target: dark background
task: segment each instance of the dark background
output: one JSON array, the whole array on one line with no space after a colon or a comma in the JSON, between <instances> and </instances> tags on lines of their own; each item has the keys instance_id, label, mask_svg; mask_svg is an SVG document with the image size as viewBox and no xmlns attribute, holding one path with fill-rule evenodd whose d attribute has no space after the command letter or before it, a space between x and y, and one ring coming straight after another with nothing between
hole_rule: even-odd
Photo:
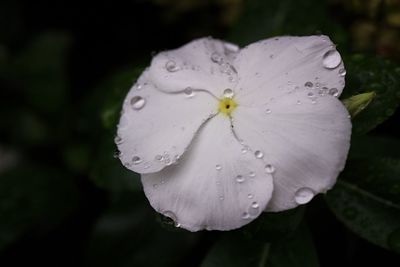
<instances>
[{"instance_id":1,"label":"dark background","mask_svg":"<svg viewBox=\"0 0 400 267\"><path fill-rule=\"evenodd\" d=\"M399 16L400 5L398 1L354 1L251 1L237 0L179 1L170 0L114 1L83 2L76 4L71 1L4 1L0 1L0 266L38 265L43 266L199 266L222 233L216 232L191 233L172 227L166 218L162 218L152 210L141 190L138 176L125 170L113 156L115 148L113 141L120 103L134 80L138 71L150 63L152 54L162 50L175 48L197 37L210 36L233 41L243 45L267 37L285 34L329 34L342 54L363 53L367 55L377 55L397 63L399 58L400 22L390 17L395 10ZM398 266L400 258L393 252L370 243L350 231L337 219L320 196L307 205L305 219L311 232L321 266ZM393 110L391 118L372 131L372 135L398 137L399 114ZM385 152L394 153L395 147Z\"/></svg>"}]
</instances>

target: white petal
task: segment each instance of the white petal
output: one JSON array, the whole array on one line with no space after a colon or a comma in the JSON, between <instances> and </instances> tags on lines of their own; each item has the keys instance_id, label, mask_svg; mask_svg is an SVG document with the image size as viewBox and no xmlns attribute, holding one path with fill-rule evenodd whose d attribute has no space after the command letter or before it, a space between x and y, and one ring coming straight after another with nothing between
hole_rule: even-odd
<instances>
[{"instance_id":1,"label":"white petal","mask_svg":"<svg viewBox=\"0 0 400 267\"><path fill-rule=\"evenodd\" d=\"M123 164L128 168L139 173L146 173L155 172L177 161L184 152L201 125L205 121L212 115L217 112L217 108L218 102L210 95L204 92L190 91L186 91L174 94L170 94L157 90L148 78L148 73L144 72L136 85L132 87L125 100L118 128L116 140L120 154L120 158Z\"/></svg>"},{"instance_id":2,"label":"white petal","mask_svg":"<svg viewBox=\"0 0 400 267\"><path fill-rule=\"evenodd\" d=\"M345 69L340 55L336 50L334 45L327 36L309 36L307 37L286 37L272 38L254 43L242 49L233 64L239 73L239 82L237 86L238 95L242 105L256 105L261 104L267 99L273 98L291 91L310 86L316 88L329 90L339 96L345 84L344 79Z\"/></svg>"},{"instance_id":3,"label":"white petal","mask_svg":"<svg viewBox=\"0 0 400 267\"><path fill-rule=\"evenodd\" d=\"M317 90L311 89L281 96L263 106L255 107L238 106L234 116L234 129L240 139L254 150L259 150L263 152L265 160L274 166L274 189L273 196L266 210L279 211L289 209L308 202L317 193L325 192L333 186L339 173L343 169L349 148L351 131L351 125L347 110L337 98L329 95L319 96Z\"/></svg>"},{"instance_id":4,"label":"white petal","mask_svg":"<svg viewBox=\"0 0 400 267\"><path fill-rule=\"evenodd\" d=\"M150 75L152 80L158 88L163 91L172 92L182 91L188 86L197 89L201 89L209 91L217 97L221 95L224 89L233 87L237 82L237 73L230 63L240 49L235 45L210 38L201 38L193 41L177 49L163 52L160 53L153 58L150 68Z\"/></svg>"},{"instance_id":5,"label":"white petal","mask_svg":"<svg viewBox=\"0 0 400 267\"><path fill-rule=\"evenodd\" d=\"M229 119L222 115L217 115L205 124L193 142L187 154L179 164L166 168L158 173L142 175L142 181L145 193L153 208L159 212L174 219L178 225L191 231L196 231L204 229L211 230L230 230L243 226L257 217L266 206L271 196L273 187L271 175L265 172L265 164L262 159L256 158L254 154L244 149L232 133Z\"/></svg>"}]
</instances>

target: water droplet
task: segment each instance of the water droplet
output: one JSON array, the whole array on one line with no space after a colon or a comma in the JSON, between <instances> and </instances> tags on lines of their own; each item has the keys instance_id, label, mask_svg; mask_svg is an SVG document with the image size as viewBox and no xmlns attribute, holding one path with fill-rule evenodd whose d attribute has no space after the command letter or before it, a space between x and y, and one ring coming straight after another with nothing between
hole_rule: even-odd
<instances>
[{"instance_id":1,"label":"water droplet","mask_svg":"<svg viewBox=\"0 0 400 267\"><path fill-rule=\"evenodd\" d=\"M156 160L161 161L163 160L163 156L161 155L156 155L155 158Z\"/></svg>"},{"instance_id":2,"label":"water droplet","mask_svg":"<svg viewBox=\"0 0 400 267\"><path fill-rule=\"evenodd\" d=\"M115 144L117 144L117 145L122 143L122 138L120 136L116 136L114 139Z\"/></svg>"},{"instance_id":3,"label":"water droplet","mask_svg":"<svg viewBox=\"0 0 400 267\"><path fill-rule=\"evenodd\" d=\"M245 219L250 219L250 216L248 212L244 212L242 215L242 218Z\"/></svg>"},{"instance_id":4,"label":"water droplet","mask_svg":"<svg viewBox=\"0 0 400 267\"><path fill-rule=\"evenodd\" d=\"M247 147L243 147L241 150L242 154L244 154L248 152L249 148Z\"/></svg>"},{"instance_id":5,"label":"water droplet","mask_svg":"<svg viewBox=\"0 0 400 267\"><path fill-rule=\"evenodd\" d=\"M237 175L236 177L236 181L239 183L243 183L245 180L245 178L241 175Z\"/></svg>"},{"instance_id":6,"label":"water droplet","mask_svg":"<svg viewBox=\"0 0 400 267\"><path fill-rule=\"evenodd\" d=\"M338 73L339 73L339 75L343 77L344 76L346 75L346 71L343 67L342 69L340 69Z\"/></svg>"},{"instance_id":7,"label":"water droplet","mask_svg":"<svg viewBox=\"0 0 400 267\"><path fill-rule=\"evenodd\" d=\"M184 94L188 97L192 97L194 96L194 92L192 88L191 87L187 87L184 91Z\"/></svg>"},{"instance_id":8,"label":"water droplet","mask_svg":"<svg viewBox=\"0 0 400 267\"><path fill-rule=\"evenodd\" d=\"M133 164L138 164L142 162L142 159L140 157L136 156L135 155L132 159Z\"/></svg>"},{"instance_id":9,"label":"water droplet","mask_svg":"<svg viewBox=\"0 0 400 267\"><path fill-rule=\"evenodd\" d=\"M119 158L121 156L121 152L118 150L116 150L113 155L114 158Z\"/></svg>"},{"instance_id":10,"label":"water droplet","mask_svg":"<svg viewBox=\"0 0 400 267\"><path fill-rule=\"evenodd\" d=\"M258 216L260 212L260 208L258 202L254 201L255 202L252 202L248 210L248 214L253 217Z\"/></svg>"},{"instance_id":11,"label":"water droplet","mask_svg":"<svg viewBox=\"0 0 400 267\"><path fill-rule=\"evenodd\" d=\"M254 196L251 194L249 194L247 195L248 199L252 199Z\"/></svg>"},{"instance_id":12,"label":"water droplet","mask_svg":"<svg viewBox=\"0 0 400 267\"><path fill-rule=\"evenodd\" d=\"M229 88L225 89L223 92L223 96L227 98L233 98L234 94L233 90Z\"/></svg>"},{"instance_id":13,"label":"water droplet","mask_svg":"<svg viewBox=\"0 0 400 267\"><path fill-rule=\"evenodd\" d=\"M224 43L224 47L226 51L224 52L230 53L234 53L239 51L239 46L236 45L231 43Z\"/></svg>"},{"instance_id":14,"label":"water droplet","mask_svg":"<svg viewBox=\"0 0 400 267\"><path fill-rule=\"evenodd\" d=\"M309 81L304 84L306 88L307 87L311 87L309 88L313 87L313 83Z\"/></svg>"},{"instance_id":15,"label":"water droplet","mask_svg":"<svg viewBox=\"0 0 400 267\"><path fill-rule=\"evenodd\" d=\"M213 52L211 55L211 59L214 63L221 64L223 61L223 59L221 55L217 52Z\"/></svg>"},{"instance_id":16,"label":"water droplet","mask_svg":"<svg viewBox=\"0 0 400 267\"><path fill-rule=\"evenodd\" d=\"M309 202L314 197L314 193L311 188L305 187L297 190L295 194L295 199L296 203L301 204L305 204Z\"/></svg>"},{"instance_id":17,"label":"water droplet","mask_svg":"<svg viewBox=\"0 0 400 267\"><path fill-rule=\"evenodd\" d=\"M144 164L144 168L147 169L152 165L148 162L147 162Z\"/></svg>"},{"instance_id":18,"label":"water droplet","mask_svg":"<svg viewBox=\"0 0 400 267\"><path fill-rule=\"evenodd\" d=\"M314 93L312 92L308 92L307 95L309 97L313 97L314 95Z\"/></svg>"},{"instance_id":19,"label":"water droplet","mask_svg":"<svg viewBox=\"0 0 400 267\"><path fill-rule=\"evenodd\" d=\"M271 110L270 109L266 109L265 113L266 112L268 114L272 113L271 112Z\"/></svg>"},{"instance_id":20,"label":"water droplet","mask_svg":"<svg viewBox=\"0 0 400 267\"><path fill-rule=\"evenodd\" d=\"M339 92L337 88L332 88L330 89L329 90L329 94L336 97L339 95Z\"/></svg>"},{"instance_id":21,"label":"water droplet","mask_svg":"<svg viewBox=\"0 0 400 267\"><path fill-rule=\"evenodd\" d=\"M222 168L222 166L218 164L216 166L216 170L221 170Z\"/></svg>"},{"instance_id":22,"label":"water droplet","mask_svg":"<svg viewBox=\"0 0 400 267\"><path fill-rule=\"evenodd\" d=\"M176 62L172 60L168 60L165 65L166 70L170 72L175 72L179 70L179 69L176 64Z\"/></svg>"},{"instance_id":23,"label":"water droplet","mask_svg":"<svg viewBox=\"0 0 400 267\"><path fill-rule=\"evenodd\" d=\"M314 98L311 102L312 104L316 104L317 102Z\"/></svg>"},{"instance_id":24,"label":"water droplet","mask_svg":"<svg viewBox=\"0 0 400 267\"><path fill-rule=\"evenodd\" d=\"M249 177L254 178L256 175L256 173L252 171L249 173Z\"/></svg>"},{"instance_id":25,"label":"water droplet","mask_svg":"<svg viewBox=\"0 0 400 267\"><path fill-rule=\"evenodd\" d=\"M146 100L140 96L135 96L131 98L130 103L133 109L138 110L142 109L145 105L146 104Z\"/></svg>"},{"instance_id":26,"label":"water droplet","mask_svg":"<svg viewBox=\"0 0 400 267\"><path fill-rule=\"evenodd\" d=\"M223 201L221 200L224 200L224 196L220 196L219 199L219 200Z\"/></svg>"},{"instance_id":27,"label":"water droplet","mask_svg":"<svg viewBox=\"0 0 400 267\"><path fill-rule=\"evenodd\" d=\"M296 104L299 105L301 104L301 101L299 100L297 100Z\"/></svg>"},{"instance_id":28,"label":"water droplet","mask_svg":"<svg viewBox=\"0 0 400 267\"><path fill-rule=\"evenodd\" d=\"M155 188L155 190L158 186L158 184L153 184L153 188Z\"/></svg>"},{"instance_id":29,"label":"water droplet","mask_svg":"<svg viewBox=\"0 0 400 267\"><path fill-rule=\"evenodd\" d=\"M256 152L255 150L254 156L255 154L256 158L260 159L264 157L264 156L263 152L262 152L258 150Z\"/></svg>"},{"instance_id":30,"label":"water droplet","mask_svg":"<svg viewBox=\"0 0 400 267\"><path fill-rule=\"evenodd\" d=\"M171 159L169 158L165 158L165 164L166 166L170 166L172 163Z\"/></svg>"},{"instance_id":31,"label":"water droplet","mask_svg":"<svg viewBox=\"0 0 400 267\"><path fill-rule=\"evenodd\" d=\"M328 69L333 69L337 67L338 67L342 60L340 55L339 52L334 49L327 51L323 56L322 58L323 62L322 62L324 67Z\"/></svg>"},{"instance_id":32,"label":"water droplet","mask_svg":"<svg viewBox=\"0 0 400 267\"><path fill-rule=\"evenodd\" d=\"M266 173L267 173L271 174L275 172L275 167L273 165L269 164L267 164L266 166L265 164L265 169Z\"/></svg>"},{"instance_id":33,"label":"water droplet","mask_svg":"<svg viewBox=\"0 0 400 267\"><path fill-rule=\"evenodd\" d=\"M175 214L171 211L165 211L161 214L165 217L162 220L162 222L166 224L176 226L174 227L179 227L180 225L181 224L177 223L177 218Z\"/></svg>"}]
</instances>

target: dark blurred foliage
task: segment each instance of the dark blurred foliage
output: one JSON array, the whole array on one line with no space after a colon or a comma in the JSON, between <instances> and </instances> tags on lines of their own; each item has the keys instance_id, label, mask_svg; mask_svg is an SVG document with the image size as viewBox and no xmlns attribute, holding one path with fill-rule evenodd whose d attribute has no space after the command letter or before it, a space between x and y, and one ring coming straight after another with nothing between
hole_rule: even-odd
<instances>
[{"instance_id":1,"label":"dark blurred foliage","mask_svg":"<svg viewBox=\"0 0 400 267\"><path fill-rule=\"evenodd\" d=\"M398 266L400 247L400 169L399 114L396 109L400 101L400 48L400 0L316 0L312 1L234 0L154 0L81 2L2 0L0 4L0 266L38 265L43 266L330 266ZM347 68L347 86L343 98L374 90L375 97L369 106L354 118L354 132L349 162L337 185L326 197L318 196L306 207L275 214L264 214L250 225L229 233L209 232L190 233L174 227L172 223L152 210L141 189L139 176L125 169L115 157L114 133L120 107L125 94L155 52L177 47L197 37L212 36L233 41L242 45L275 35L305 35L327 33L338 45L338 50L343 54Z\"/></svg>"}]
</instances>

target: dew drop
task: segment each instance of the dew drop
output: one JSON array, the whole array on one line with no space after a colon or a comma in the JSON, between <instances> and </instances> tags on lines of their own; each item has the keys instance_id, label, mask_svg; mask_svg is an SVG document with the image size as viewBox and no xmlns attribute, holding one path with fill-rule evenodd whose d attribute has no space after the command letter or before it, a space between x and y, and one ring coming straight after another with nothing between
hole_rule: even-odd
<instances>
[{"instance_id":1,"label":"dew drop","mask_svg":"<svg viewBox=\"0 0 400 267\"><path fill-rule=\"evenodd\" d=\"M329 94L336 97L339 95L339 92L337 88L332 88L330 89L329 90Z\"/></svg>"},{"instance_id":2,"label":"dew drop","mask_svg":"<svg viewBox=\"0 0 400 267\"><path fill-rule=\"evenodd\" d=\"M243 147L241 150L242 154L243 154L247 153L249 149L247 148L249 147Z\"/></svg>"},{"instance_id":3,"label":"dew drop","mask_svg":"<svg viewBox=\"0 0 400 267\"><path fill-rule=\"evenodd\" d=\"M194 92L192 88L191 87L187 87L184 91L184 94L188 97L192 97L194 96Z\"/></svg>"},{"instance_id":4,"label":"dew drop","mask_svg":"<svg viewBox=\"0 0 400 267\"><path fill-rule=\"evenodd\" d=\"M216 166L216 170L221 170L222 168L222 166L218 164Z\"/></svg>"},{"instance_id":5,"label":"dew drop","mask_svg":"<svg viewBox=\"0 0 400 267\"><path fill-rule=\"evenodd\" d=\"M309 88L313 87L313 83L309 81L304 84L306 86L304 87L309 87Z\"/></svg>"},{"instance_id":6,"label":"dew drop","mask_svg":"<svg viewBox=\"0 0 400 267\"><path fill-rule=\"evenodd\" d=\"M170 72L175 72L179 70L179 69L176 64L176 62L172 60L168 60L165 65L166 70Z\"/></svg>"},{"instance_id":7,"label":"dew drop","mask_svg":"<svg viewBox=\"0 0 400 267\"><path fill-rule=\"evenodd\" d=\"M156 155L155 158L156 160L161 161L163 160L163 156L161 155Z\"/></svg>"},{"instance_id":8,"label":"dew drop","mask_svg":"<svg viewBox=\"0 0 400 267\"><path fill-rule=\"evenodd\" d=\"M258 150L256 152L255 150L254 156L255 154L256 158L260 159L264 157L264 156L263 152L262 152Z\"/></svg>"},{"instance_id":9,"label":"dew drop","mask_svg":"<svg viewBox=\"0 0 400 267\"><path fill-rule=\"evenodd\" d=\"M245 178L241 175L237 175L236 177L236 181L239 183L243 183L245 180Z\"/></svg>"},{"instance_id":10,"label":"dew drop","mask_svg":"<svg viewBox=\"0 0 400 267\"><path fill-rule=\"evenodd\" d=\"M301 204L305 204L309 202L314 197L314 193L311 188L305 187L297 190L295 194L295 199L296 203Z\"/></svg>"},{"instance_id":11,"label":"dew drop","mask_svg":"<svg viewBox=\"0 0 400 267\"><path fill-rule=\"evenodd\" d=\"M142 109L145 105L146 104L146 100L140 96L135 96L131 98L130 103L133 109L138 110Z\"/></svg>"},{"instance_id":12,"label":"dew drop","mask_svg":"<svg viewBox=\"0 0 400 267\"><path fill-rule=\"evenodd\" d=\"M141 163L142 161L142 159L140 157L136 156L135 155L132 159L133 164L136 164L134 165Z\"/></svg>"},{"instance_id":13,"label":"dew drop","mask_svg":"<svg viewBox=\"0 0 400 267\"><path fill-rule=\"evenodd\" d=\"M212 62L219 64L221 64L223 61L223 59L221 55L217 52L213 52L211 55L211 58Z\"/></svg>"},{"instance_id":14,"label":"dew drop","mask_svg":"<svg viewBox=\"0 0 400 267\"><path fill-rule=\"evenodd\" d=\"M267 173L271 174L275 172L275 167L273 165L269 164L267 164L266 166L265 164L265 169L266 173Z\"/></svg>"},{"instance_id":15,"label":"dew drop","mask_svg":"<svg viewBox=\"0 0 400 267\"><path fill-rule=\"evenodd\" d=\"M219 199L219 200L223 201L221 200L224 200L224 196L220 196Z\"/></svg>"},{"instance_id":16,"label":"dew drop","mask_svg":"<svg viewBox=\"0 0 400 267\"><path fill-rule=\"evenodd\" d=\"M307 95L309 97L313 97L314 95L314 93L312 92L308 92Z\"/></svg>"},{"instance_id":17,"label":"dew drop","mask_svg":"<svg viewBox=\"0 0 400 267\"><path fill-rule=\"evenodd\" d=\"M234 53L239 51L239 47L237 45L230 43L224 43L224 47L227 53Z\"/></svg>"},{"instance_id":18,"label":"dew drop","mask_svg":"<svg viewBox=\"0 0 400 267\"><path fill-rule=\"evenodd\" d=\"M338 67L342 60L340 55L339 52L334 49L327 51L323 56L322 58L323 62L322 62L324 67L328 69L333 69L337 67Z\"/></svg>"},{"instance_id":19,"label":"dew drop","mask_svg":"<svg viewBox=\"0 0 400 267\"><path fill-rule=\"evenodd\" d=\"M114 158L119 158L120 157L122 153L118 150L116 150L113 155Z\"/></svg>"},{"instance_id":20,"label":"dew drop","mask_svg":"<svg viewBox=\"0 0 400 267\"><path fill-rule=\"evenodd\" d=\"M299 105L301 105L301 101L299 100L297 100L296 104Z\"/></svg>"},{"instance_id":21,"label":"dew drop","mask_svg":"<svg viewBox=\"0 0 400 267\"><path fill-rule=\"evenodd\" d=\"M251 194L249 194L247 195L248 199L252 199L254 196Z\"/></svg>"},{"instance_id":22,"label":"dew drop","mask_svg":"<svg viewBox=\"0 0 400 267\"><path fill-rule=\"evenodd\" d=\"M223 92L223 96L227 98L233 98L234 94L233 90L229 88L225 89Z\"/></svg>"},{"instance_id":23,"label":"dew drop","mask_svg":"<svg viewBox=\"0 0 400 267\"><path fill-rule=\"evenodd\" d=\"M252 202L248 210L248 214L253 217L258 216L258 215L260 212L260 208L258 202L254 201L255 202Z\"/></svg>"},{"instance_id":24,"label":"dew drop","mask_svg":"<svg viewBox=\"0 0 400 267\"><path fill-rule=\"evenodd\" d=\"M157 189L158 185L159 184L153 184L153 188L156 189Z\"/></svg>"},{"instance_id":25,"label":"dew drop","mask_svg":"<svg viewBox=\"0 0 400 267\"><path fill-rule=\"evenodd\" d=\"M248 212L244 212L243 214L242 212L242 218L245 219L250 219L250 214Z\"/></svg>"},{"instance_id":26,"label":"dew drop","mask_svg":"<svg viewBox=\"0 0 400 267\"><path fill-rule=\"evenodd\" d=\"M181 224L177 223L177 218L175 214L171 211L165 211L162 213L164 217L162 221L162 222L166 224L173 225L176 227L179 227L180 225Z\"/></svg>"},{"instance_id":27,"label":"dew drop","mask_svg":"<svg viewBox=\"0 0 400 267\"><path fill-rule=\"evenodd\" d=\"M340 76L344 77L346 75L346 71L343 67L342 69L340 69L338 73L339 73Z\"/></svg>"},{"instance_id":28,"label":"dew drop","mask_svg":"<svg viewBox=\"0 0 400 267\"><path fill-rule=\"evenodd\" d=\"M268 114L272 113L271 112L271 110L270 109L266 109L265 113L266 112Z\"/></svg>"},{"instance_id":29,"label":"dew drop","mask_svg":"<svg viewBox=\"0 0 400 267\"><path fill-rule=\"evenodd\" d=\"M256 175L256 173L252 171L249 173L249 177L254 178Z\"/></svg>"},{"instance_id":30,"label":"dew drop","mask_svg":"<svg viewBox=\"0 0 400 267\"><path fill-rule=\"evenodd\" d=\"M317 102L314 98L311 102L312 104L316 104Z\"/></svg>"},{"instance_id":31,"label":"dew drop","mask_svg":"<svg viewBox=\"0 0 400 267\"><path fill-rule=\"evenodd\" d=\"M119 145L120 144L122 143L122 138L120 136L116 136L114 139L115 144Z\"/></svg>"}]
</instances>

